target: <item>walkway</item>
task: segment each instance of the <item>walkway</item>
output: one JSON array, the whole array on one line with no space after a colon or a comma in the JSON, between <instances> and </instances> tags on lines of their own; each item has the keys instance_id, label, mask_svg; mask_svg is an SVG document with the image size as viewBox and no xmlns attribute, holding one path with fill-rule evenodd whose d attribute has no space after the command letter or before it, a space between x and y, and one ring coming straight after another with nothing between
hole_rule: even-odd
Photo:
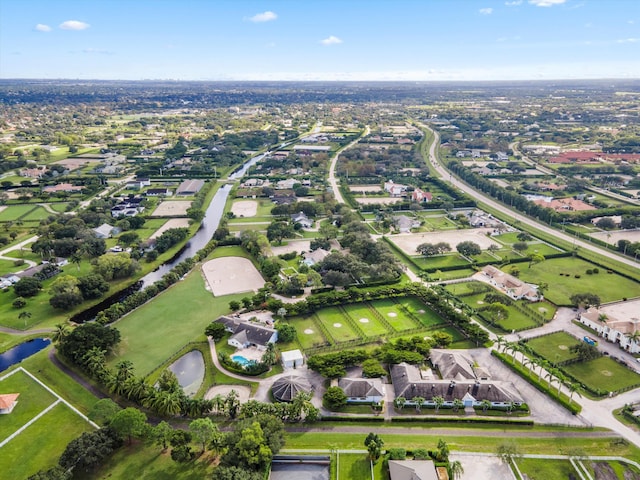
<instances>
[{"instance_id":1,"label":"walkway","mask_svg":"<svg viewBox=\"0 0 640 480\"><path fill-rule=\"evenodd\" d=\"M38 240L39 236L34 236L22 241L17 244L0 251L0 259L9 260L9 261L22 260L14 257L7 256L6 254L13 251L22 249L26 245L34 242ZM37 263L33 261L25 259L21 259L30 267L37 266Z\"/></svg>"}]
</instances>

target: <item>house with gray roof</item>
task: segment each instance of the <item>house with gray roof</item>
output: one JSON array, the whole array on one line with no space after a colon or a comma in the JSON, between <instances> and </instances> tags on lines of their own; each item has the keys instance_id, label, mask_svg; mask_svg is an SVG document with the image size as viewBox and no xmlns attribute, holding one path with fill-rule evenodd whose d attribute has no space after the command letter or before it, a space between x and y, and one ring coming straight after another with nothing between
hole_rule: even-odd
<instances>
[{"instance_id":1,"label":"house with gray roof","mask_svg":"<svg viewBox=\"0 0 640 480\"><path fill-rule=\"evenodd\" d=\"M431 460L388 460L390 480L440 480L436 470L434 462Z\"/></svg>"},{"instance_id":2,"label":"house with gray roof","mask_svg":"<svg viewBox=\"0 0 640 480\"><path fill-rule=\"evenodd\" d=\"M339 380L338 385L344 392L347 397L347 403L378 403L385 398L385 387L380 378L343 378Z\"/></svg>"},{"instance_id":3,"label":"house with gray roof","mask_svg":"<svg viewBox=\"0 0 640 480\"><path fill-rule=\"evenodd\" d=\"M227 341L228 344L237 348L242 348L255 347L261 350L266 350L268 344L276 342L278 337L276 330L261 324L244 320L239 318L230 317L226 316L222 316L215 321L221 323L225 326L226 330L232 333L231 337Z\"/></svg>"}]
</instances>

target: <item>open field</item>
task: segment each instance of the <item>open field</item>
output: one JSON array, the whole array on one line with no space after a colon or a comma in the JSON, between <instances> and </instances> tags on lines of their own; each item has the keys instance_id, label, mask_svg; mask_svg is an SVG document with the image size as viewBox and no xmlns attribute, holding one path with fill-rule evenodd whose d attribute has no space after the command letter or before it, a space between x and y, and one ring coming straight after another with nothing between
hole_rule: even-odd
<instances>
[{"instance_id":1,"label":"open field","mask_svg":"<svg viewBox=\"0 0 640 480\"><path fill-rule=\"evenodd\" d=\"M338 307L328 307L316 312L317 318L325 327L331 336L335 339L337 343L353 340L360 337L359 333L354 330L348 323L347 318L342 313Z\"/></svg>"},{"instance_id":2,"label":"open field","mask_svg":"<svg viewBox=\"0 0 640 480\"><path fill-rule=\"evenodd\" d=\"M569 350L571 347L580 343L580 340L565 332L557 332L550 335L547 335L529 340L527 344L535 353L552 363L564 362L577 356Z\"/></svg>"},{"instance_id":3,"label":"open field","mask_svg":"<svg viewBox=\"0 0 640 480\"><path fill-rule=\"evenodd\" d=\"M562 480L577 476L576 471L568 460L560 460L524 458L518 458L516 462L521 472L527 475L530 480Z\"/></svg>"},{"instance_id":4,"label":"open field","mask_svg":"<svg viewBox=\"0 0 640 480\"><path fill-rule=\"evenodd\" d=\"M422 326L409 316L404 313L397 303L390 299L384 299L380 300L372 301L371 304L390 325L397 331L407 330L417 328Z\"/></svg>"},{"instance_id":5,"label":"open field","mask_svg":"<svg viewBox=\"0 0 640 480\"><path fill-rule=\"evenodd\" d=\"M149 237L150 239L154 239L158 237L167 230L175 228L189 228L189 218L174 218L168 220Z\"/></svg>"},{"instance_id":6,"label":"open field","mask_svg":"<svg viewBox=\"0 0 640 480\"><path fill-rule=\"evenodd\" d=\"M384 466L384 461L379 461L373 465L373 478L372 475L371 464L368 455L363 453L340 453L338 460L338 479L363 480L383 480L388 478L387 470Z\"/></svg>"},{"instance_id":7,"label":"open field","mask_svg":"<svg viewBox=\"0 0 640 480\"><path fill-rule=\"evenodd\" d=\"M258 202L254 200L243 200L234 202L231 207L231 212L238 217L254 217L257 213L258 206Z\"/></svg>"},{"instance_id":8,"label":"open field","mask_svg":"<svg viewBox=\"0 0 640 480\"><path fill-rule=\"evenodd\" d=\"M403 298L399 298L395 299L398 304L404 307L420 321L423 326L430 328L445 323L444 319L418 299L414 297L407 297Z\"/></svg>"},{"instance_id":9,"label":"open field","mask_svg":"<svg viewBox=\"0 0 640 480\"><path fill-rule=\"evenodd\" d=\"M314 316L304 318L302 317L294 317L288 322L296 328L298 341L303 349L307 349L323 345L325 345L328 341L322 333L314 320Z\"/></svg>"},{"instance_id":10,"label":"open field","mask_svg":"<svg viewBox=\"0 0 640 480\"><path fill-rule=\"evenodd\" d=\"M393 235L388 237L395 245L408 255L415 255L417 247L423 243L437 243L444 242L449 244L454 251L456 245L464 241L472 241L477 244L484 250L493 245L500 247L501 245L485 234L494 230L486 228L479 228L477 229L472 229L449 231L430 232L414 234L403 234Z\"/></svg>"},{"instance_id":11,"label":"open field","mask_svg":"<svg viewBox=\"0 0 640 480\"><path fill-rule=\"evenodd\" d=\"M306 252L310 251L310 240L297 240L295 241L289 240L286 245L278 246L271 247L272 254L276 256L279 255L292 252Z\"/></svg>"},{"instance_id":12,"label":"open field","mask_svg":"<svg viewBox=\"0 0 640 480\"><path fill-rule=\"evenodd\" d=\"M608 357L601 357L590 361L576 363L563 367L565 371L576 378L579 382L588 386L595 390L610 391L615 391L640 384L640 375L639 375Z\"/></svg>"},{"instance_id":13,"label":"open field","mask_svg":"<svg viewBox=\"0 0 640 480\"><path fill-rule=\"evenodd\" d=\"M207 262L202 265L202 271L205 276L208 285L214 296L219 296L252 291L256 291L264 285L264 280L251 261L245 258L239 257L221 257Z\"/></svg>"},{"instance_id":14,"label":"open field","mask_svg":"<svg viewBox=\"0 0 640 480\"><path fill-rule=\"evenodd\" d=\"M174 285L150 302L133 311L115 324L116 328L120 330L122 339L116 350L116 354L108 360L111 367L121 360L128 360L132 361L138 375L146 375L187 343L200 336L207 325L218 317L229 312L228 301L242 299L242 294L219 297L214 297L205 287L204 281L199 271L193 271L182 281Z\"/></svg>"},{"instance_id":15,"label":"open field","mask_svg":"<svg viewBox=\"0 0 640 480\"><path fill-rule=\"evenodd\" d=\"M87 166L96 165L100 163L98 160L78 157L69 158L53 162L53 164L60 165L64 166L67 169L71 171Z\"/></svg>"},{"instance_id":16,"label":"open field","mask_svg":"<svg viewBox=\"0 0 640 480\"><path fill-rule=\"evenodd\" d=\"M397 203L403 200L402 198L380 197L366 197L362 198L357 196L355 199L358 203L365 205L385 205Z\"/></svg>"},{"instance_id":17,"label":"open field","mask_svg":"<svg viewBox=\"0 0 640 480\"><path fill-rule=\"evenodd\" d=\"M26 215L33 210L41 208L34 204L21 204L19 205L15 205L7 206L4 210L0 211L0 222L15 221Z\"/></svg>"},{"instance_id":18,"label":"open field","mask_svg":"<svg viewBox=\"0 0 640 480\"><path fill-rule=\"evenodd\" d=\"M379 185L349 185L349 190L353 192L377 192L382 191L382 187Z\"/></svg>"},{"instance_id":19,"label":"open field","mask_svg":"<svg viewBox=\"0 0 640 480\"><path fill-rule=\"evenodd\" d=\"M602 303L606 303L624 298L632 298L638 296L640 292L640 284L615 273L607 273L606 269L599 268L599 274L587 275L585 270L595 268L596 266L579 258L571 257L565 257L546 260L530 267L520 269L520 279L526 282L537 284L544 282L551 286L545 293L546 298L557 305L571 305L570 296L574 294L588 292L597 293Z\"/></svg>"},{"instance_id":20,"label":"open field","mask_svg":"<svg viewBox=\"0 0 640 480\"><path fill-rule=\"evenodd\" d=\"M371 310L365 305L367 304L355 304L345 305L344 309L359 326L366 336L374 336L383 335L388 332L386 327L379 321Z\"/></svg>"},{"instance_id":21,"label":"open field","mask_svg":"<svg viewBox=\"0 0 640 480\"><path fill-rule=\"evenodd\" d=\"M508 317L503 320L495 322L495 325L507 332L516 331L537 327L539 325L533 320L512 305L505 305L508 312ZM483 306L486 306L486 302L483 300L487 292L479 294L465 296L460 298L464 303L477 310L481 310Z\"/></svg>"},{"instance_id":22,"label":"open field","mask_svg":"<svg viewBox=\"0 0 640 480\"><path fill-rule=\"evenodd\" d=\"M151 215L153 217L187 217L187 210L191 205L191 201L164 201L158 205Z\"/></svg>"}]
</instances>

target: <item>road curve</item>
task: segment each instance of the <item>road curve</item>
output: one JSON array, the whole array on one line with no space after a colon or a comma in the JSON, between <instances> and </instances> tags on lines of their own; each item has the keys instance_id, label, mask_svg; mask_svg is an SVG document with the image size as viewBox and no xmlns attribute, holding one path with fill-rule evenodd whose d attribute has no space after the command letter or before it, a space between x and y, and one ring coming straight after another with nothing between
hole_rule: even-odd
<instances>
[{"instance_id":1,"label":"road curve","mask_svg":"<svg viewBox=\"0 0 640 480\"><path fill-rule=\"evenodd\" d=\"M566 234L537 221L523 215L494 200L490 197L457 179L444 167L437 160L435 151L439 143L439 134L427 125L421 123L420 126L429 130L434 134L434 139L429 149L429 160L435 170L441 175L443 180L447 181L457 188L472 196L472 197L505 214L511 216L517 221L537 229L580 247L600 255L635 268L640 268L640 264L631 259L620 256L614 253Z\"/></svg>"},{"instance_id":2,"label":"road curve","mask_svg":"<svg viewBox=\"0 0 640 480\"><path fill-rule=\"evenodd\" d=\"M333 158L331 160L329 171L329 175L328 180L330 184L334 194L335 199L339 203L345 203L343 197L340 192L338 182L335 173L336 166L340 153L356 144L362 137L367 136L370 132L370 128L367 124L363 133L355 140L337 151Z\"/></svg>"}]
</instances>

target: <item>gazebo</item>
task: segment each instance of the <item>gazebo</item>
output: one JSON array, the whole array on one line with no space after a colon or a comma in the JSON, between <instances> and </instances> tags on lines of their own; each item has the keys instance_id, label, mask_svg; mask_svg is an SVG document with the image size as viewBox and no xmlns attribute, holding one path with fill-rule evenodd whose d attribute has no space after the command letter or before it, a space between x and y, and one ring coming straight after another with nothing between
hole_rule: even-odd
<instances>
[{"instance_id":1,"label":"gazebo","mask_svg":"<svg viewBox=\"0 0 640 480\"><path fill-rule=\"evenodd\" d=\"M310 383L303 377L292 375L288 375L275 381L271 388L273 396L277 401L284 402L291 402L299 392L309 393L312 389Z\"/></svg>"}]
</instances>

